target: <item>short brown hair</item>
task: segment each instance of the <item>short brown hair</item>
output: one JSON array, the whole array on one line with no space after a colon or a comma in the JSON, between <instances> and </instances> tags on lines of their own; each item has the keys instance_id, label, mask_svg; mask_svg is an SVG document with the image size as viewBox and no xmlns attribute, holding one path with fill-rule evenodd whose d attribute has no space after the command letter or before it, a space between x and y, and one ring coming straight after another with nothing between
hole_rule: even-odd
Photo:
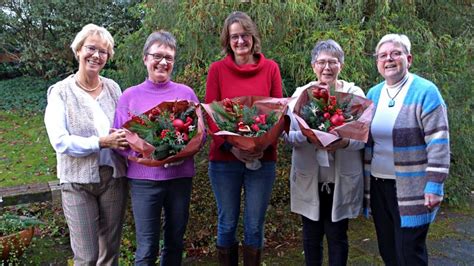
<instances>
[{"instance_id":1,"label":"short brown hair","mask_svg":"<svg viewBox=\"0 0 474 266\"><path fill-rule=\"evenodd\" d=\"M253 21L245 12L235 11L230 14L226 19L223 26L220 38L223 53L228 54L233 54L230 44L230 40L229 29L230 26L235 23L239 23L245 31L251 35L253 41L252 50L251 50L253 54L260 53L261 51L261 43L259 35L256 24Z\"/></svg>"},{"instance_id":2,"label":"short brown hair","mask_svg":"<svg viewBox=\"0 0 474 266\"><path fill-rule=\"evenodd\" d=\"M164 30L160 30L152 33L148 36L143 49L143 55L146 56L151 46L157 43L161 46L163 45L168 47L172 49L172 50L176 52L177 48L176 41L175 37L169 32Z\"/></svg>"}]
</instances>

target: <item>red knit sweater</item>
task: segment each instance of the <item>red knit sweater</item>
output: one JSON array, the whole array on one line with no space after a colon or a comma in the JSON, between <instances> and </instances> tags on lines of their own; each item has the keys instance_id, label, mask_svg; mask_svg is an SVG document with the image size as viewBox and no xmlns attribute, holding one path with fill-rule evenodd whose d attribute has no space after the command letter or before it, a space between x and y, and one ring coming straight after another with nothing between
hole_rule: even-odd
<instances>
[{"instance_id":1,"label":"red knit sweater","mask_svg":"<svg viewBox=\"0 0 474 266\"><path fill-rule=\"evenodd\" d=\"M212 63L209 69L206 86L205 103L209 103L227 98L231 98L241 96L262 96L280 98L283 96L282 89L282 82L279 68L277 63L272 60L266 59L262 53L256 55L257 57L257 64L249 64L240 66L234 63L232 55L227 55L227 57L219 61ZM209 159L212 161L228 161L237 160L230 151L225 151L219 148L225 140L221 137L213 135L210 146ZM269 160L276 161L276 142L265 151L262 160ZM215 133L218 129L212 121L209 125L211 131Z\"/></svg>"}]
</instances>

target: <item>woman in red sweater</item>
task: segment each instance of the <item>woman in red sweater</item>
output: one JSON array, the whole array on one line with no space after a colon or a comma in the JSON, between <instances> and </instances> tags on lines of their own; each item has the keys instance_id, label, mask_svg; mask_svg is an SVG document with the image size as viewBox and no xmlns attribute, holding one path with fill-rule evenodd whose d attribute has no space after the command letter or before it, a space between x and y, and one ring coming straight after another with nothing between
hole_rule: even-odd
<instances>
[{"instance_id":1,"label":"woman in red sweater","mask_svg":"<svg viewBox=\"0 0 474 266\"><path fill-rule=\"evenodd\" d=\"M244 254L244 265L260 265L263 242L265 216L275 178L275 164L277 155L276 142L265 150L250 153L236 148L219 136L213 136L211 141L209 171L209 176L216 199L218 210L218 224L217 247L220 265L238 265L238 250L239 242L236 236L236 231L240 215L241 191L243 187L244 212L243 216L244 226L243 250ZM226 18L220 38L225 58L211 64L207 78L205 103L241 96L261 96L282 98L282 82L278 65L273 61L265 58L261 51L261 46L256 25L248 15L242 12L233 12ZM263 165L257 169L246 169L246 163L254 160L259 158ZM210 127L211 131L217 131L217 126L211 122Z\"/></svg>"}]
</instances>

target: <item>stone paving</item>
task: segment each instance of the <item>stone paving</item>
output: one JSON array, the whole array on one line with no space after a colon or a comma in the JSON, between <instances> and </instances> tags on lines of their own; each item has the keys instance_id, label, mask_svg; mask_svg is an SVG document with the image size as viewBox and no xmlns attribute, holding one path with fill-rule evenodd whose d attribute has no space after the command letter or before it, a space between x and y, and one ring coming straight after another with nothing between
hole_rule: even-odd
<instances>
[{"instance_id":1,"label":"stone paving","mask_svg":"<svg viewBox=\"0 0 474 266\"><path fill-rule=\"evenodd\" d=\"M427 243L429 255L429 265L439 266L470 265L474 266L474 194L471 194L469 208L459 210L442 206L440 211L435 221L430 227ZM375 233L373 226L372 221L359 218L350 225L349 233L350 249L348 265L384 265L379 255ZM303 265L303 262L296 262L292 265ZM279 263L270 263L266 265L282 265Z\"/></svg>"},{"instance_id":2,"label":"stone paving","mask_svg":"<svg viewBox=\"0 0 474 266\"><path fill-rule=\"evenodd\" d=\"M470 211L466 214L450 213L452 212L441 213L440 218L442 219L446 218L452 220L449 227L457 233L449 237L437 240L428 240L428 246L430 253L430 265L474 265L474 213L473 209L474 205L474 195L471 194L471 198Z\"/></svg>"}]
</instances>

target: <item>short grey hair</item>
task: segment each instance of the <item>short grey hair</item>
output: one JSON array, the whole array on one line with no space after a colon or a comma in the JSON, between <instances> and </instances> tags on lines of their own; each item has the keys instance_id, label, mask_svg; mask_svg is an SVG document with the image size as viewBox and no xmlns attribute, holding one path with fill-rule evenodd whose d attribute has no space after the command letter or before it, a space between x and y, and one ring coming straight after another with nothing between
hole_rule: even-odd
<instances>
[{"instance_id":1,"label":"short grey hair","mask_svg":"<svg viewBox=\"0 0 474 266\"><path fill-rule=\"evenodd\" d=\"M406 35L402 34L386 34L386 35L382 37L380 41L378 43L375 50L375 54L377 54L381 46L385 43L391 42L392 43L400 45L404 50L405 53L410 54L411 47L411 43L409 39Z\"/></svg>"},{"instance_id":2,"label":"short grey hair","mask_svg":"<svg viewBox=\"0 0 474 266\"><path fill-rule=\"evenodd\" d=\"M99 37L107 42L108 59L113 58L114 52L114 40L112 36L109 31L108 31L103 27L98 26L94 24L86 24L82 29L75 37L70 47L72 50L76 59L78 59L77 55L77 51L79 51L87 38L94 35L98 35Z\"/></svg>"},{"instance_id":3,"label":"short grey hair","mask_svg":"<svg viewBox=\"0 0 474 266\"><path fill-rule=\"evenodd\" d=\"M312 50L311 55L311 64L314 65L314 64L321 53L325 52L331 54L331 55L336 57L341 64L345 63L344 62L344 53L340 45L335 41L331 39L326 40L318 41Z\"/></svg>"},{"instance_id":4,"label":"short grey hair","mask_svg":"<svg viewBox=\"0 0 474 266\"><path fill-rule=\"evenodd\" d=\"M176 40L174 36L169 32L164 30L160 30L152 33L149 35L145 43L143 50L143 55L146 56L151 46L157 43L161 46L163 45L168 47L175 51L176 53L176 48L177 48L176 44Z\"/></svg>"}]
</instances>

